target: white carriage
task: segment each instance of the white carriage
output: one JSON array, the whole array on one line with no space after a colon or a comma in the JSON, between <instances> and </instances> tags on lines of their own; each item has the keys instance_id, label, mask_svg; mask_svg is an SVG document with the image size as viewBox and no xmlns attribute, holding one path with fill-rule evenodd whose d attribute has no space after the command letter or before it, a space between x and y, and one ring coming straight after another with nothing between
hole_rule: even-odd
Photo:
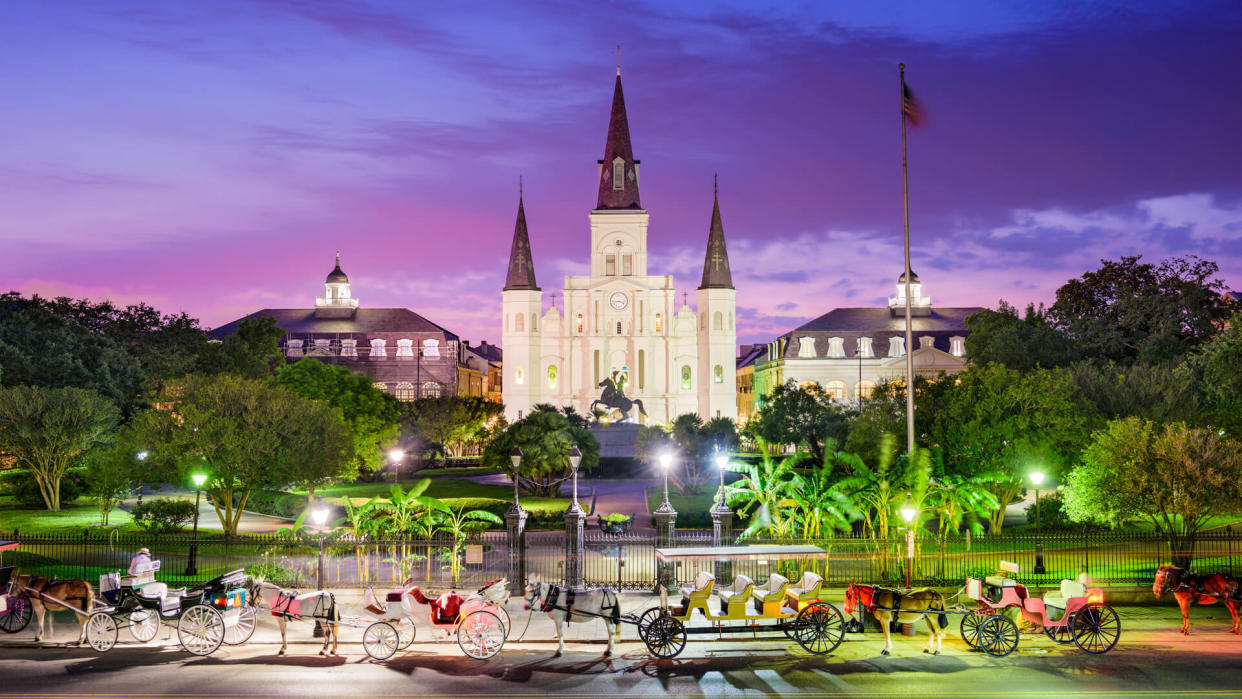
<instances>
[{"instance_id":1,"label":"white carriage","mask_svg":"<svg viewBox=\"0 0 1242 699\"><path fill-rule=\"evenodd\" d=\"M509 616L503 606L509 597L507 580L503 578L490 582L463 599L452 590L434 599L424 596L419 588L410 584L389 591L381 601L371 587L364 595L363 611L372 621L363 634L363 647L372 658L383 660L408 647L413 642L417 630L416 619L423 619L434 629L442 631L449 637L455 637L460 648L467 656L477 659L488 659L500 651L512 627Z\"/></svg>"}]
</instances>

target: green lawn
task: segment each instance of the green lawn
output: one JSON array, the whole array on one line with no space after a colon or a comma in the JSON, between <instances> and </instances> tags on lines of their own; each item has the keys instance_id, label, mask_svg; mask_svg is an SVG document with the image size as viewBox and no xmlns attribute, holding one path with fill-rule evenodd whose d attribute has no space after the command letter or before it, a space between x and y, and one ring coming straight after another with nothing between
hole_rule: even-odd
<instances>
[{"instance_id":1,"label":"green lawn","mask_svg":"<svg viewBox=\"0 0 1242 699\"><path fill-rule=\"evenodd\" d=\"M669 501L678 513L693 514L708 514L715 503L718 486L712 484L711 488L692 495L680 495L676 488L670 488L669 495ZM646 493L649 510L653 512L663 503L663 485L658 486L649 486Z\"/></svg>"},{"instance_id":2,"label":"green lawn","mask_svg":"<svg viewBox=\"0 0 1242 699\"><path fill-rule=\"evenodd\" d=\"M432 481L424 495L442 500L450 507L480 508L495 511L498 503L512 503L512 487L507 485L482 484L467 480L454 478L437 478ZM360 505L375 497L386 498L391 491L392 483L346 483L319 489L315 492L329 502L339 502L348 496L355 505ZM523 495L521 501L524 508L531 512L549 514L562 513L568 508L569 500L560 498L551 498ZM401 482L402 487L406 488L422 479L416 479ZM305 489L293 492L306 493ZM466 469L453 469L459 471Z\"/></svg>"},{"instance_id":3,"label":"green lawn","mask_svg":"<svg viewBox=\"0 0 1242 699\"><path fill-rule=\"evenodd\" d=\"M419 470L412 473L409 477L458 477L488 475L498 474L504 472L500 470L478 466L470 467L440 468L428 468ZM407 475L403 470L402 475Z\"/></svg>"},{"instance_id":4,"label":"green lawn","mask_svg":"<svg viewBox=\"0 0 1242 699\"><path fill-rule=\"evenodd\" d=\"M25 533L37 533L69 529L90 528L100 531L119 529L124 532L141 531L132 524L129 513L115 508L109 518L110 526L106 528L99 526L100 516L97 508L85 497L57 512L49 512L42 508L34 508L15 504L10 496L0 496L0 531L8 531L19 530Z\"/></svg>"}]
</instances>

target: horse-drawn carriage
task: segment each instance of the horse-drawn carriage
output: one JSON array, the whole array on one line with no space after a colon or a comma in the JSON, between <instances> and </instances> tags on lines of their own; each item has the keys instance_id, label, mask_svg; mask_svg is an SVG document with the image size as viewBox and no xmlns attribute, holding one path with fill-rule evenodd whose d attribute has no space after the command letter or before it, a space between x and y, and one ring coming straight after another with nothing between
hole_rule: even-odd
<instances>
[{"instance_id":1,"label":"horse-drawn carriage","mask_svg":"<svg viewBox=\"0 0 1242 699\"><path fill-rule=\"evenodd\" d=\"M423 616L431 627L455 638L462 651L473 659L489 659L501 650L512 627L509 616L502 605L509 599L507 580L503 578L491 582L464 598L452 590L434 598L424 595L418 587L407 584L386 594L383 600L379 599L372 588L368 588L363 601L363 611L372 622L363 634L363 647L372 658L383 660L391 657L397 650L407 648L413 642L417 627L414 620Z\"/></svg>"},{"instance_id":2,"label":"horse-drawn carriage","mask_svg":"<svg viewBox=\"0 0 1242 699\"><path fill-rule=\"evenodd\" d=\"M7 633L17 633L25 629L30 622L33 615L33 609L29 599L25 592L17 586L17 570L14 566L0 567L0 631ZM2 551L16 549L18 545L16 541L0 541L0 556L4 555Z\"/></svg>"},{"instance_id":3,"label":"horse-drawn carriage","mask_svg":"<svg viewBox=\"0 0 1242 699\"><path fill-rule=\"evenodd\" d=\"M844 618L836 607L821 600L822 577L806 570L795 584L774 571L760 588L747 575L736 575L730 587L717 588L714 574L703 571L690 584L679 587L681 598L678 604L670 605L666 589L660 587L660 605L647 610L635 620L640 638L652 655L661 658L677 657L685 647L688 634L781 633L809 652L818 655L830 653L842 642L845 633ZM655 549L657 560L664 562L684 561L709 565L716 561L738 562L751 559L773 565L784 559L816 559L826 555L822 548L806 545L740 546ZM690 626L696 609L710 626Z\"/></svg>"},{"instance_id":4,"label":"horse-drawn carriage","mask_svg":"<svg viewBox=\"0 0 1242 699\"><path fill-rule=\"evenodd\" d=\"M1042 598L1031 596L1025 587L1007 574L1021 572L1017 564L1002 561L1000 573L982 579L966 578L966 596L978 604L977 608L969 611L962 619L961 634L967 644L992 656L1006 656L1017 648L1020 636L1016 623L1002 612L1009 608L1017 608L1024 619L1033 624L1040 625L1047 636L1058 644L1073 644L1086 653L1099 654L1108 652L1116 645L1121 633L1120 617L1113 608L1104 604L1104 593L1097 588L1088 588L1081 581L1063 580L1058 590L1047 592Z\"/></svg>"},{"instance_id":5,"label":"horse-drawn carriage","mask_svg":"<svg viewBox=\"0 0 1242 699\"><path fill-rule=\"evenodd\" d=\"M151 565L134 576L122 577L117 571L100 576L100 592L104 602L103 606L83 611L89 614L85 626L86 641L95 651L109 651L117 642L120 628L129 628L134 640L148 642L155 638L161 625L176 629L179 643L187 652L201 656L212 654L223 643L242 643L254 633L257 617L254 608L247 604L245 586L249 578L241 569L208 581L199 587L170 589L166 583L155 581L154 572L160 568L159 561L153 561Z\"/></svg>"}]
</instances>

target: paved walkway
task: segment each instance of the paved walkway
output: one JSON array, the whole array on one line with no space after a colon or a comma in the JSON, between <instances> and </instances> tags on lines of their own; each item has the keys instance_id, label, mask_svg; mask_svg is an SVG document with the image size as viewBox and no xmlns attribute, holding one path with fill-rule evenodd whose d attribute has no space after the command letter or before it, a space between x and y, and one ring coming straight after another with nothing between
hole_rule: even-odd
<instances>
[{"instance_id":1,"label":"paved walkway","mask_svg":"<svg viewBox=\"0 0 1242 699\"><path fill-rule=\"evenodd\" d=\"M239 521L238 533L275 533L279 528L291 526L293 520L246 511L244 511ZM203 530L219 532L223 529L215 509L204 496L200 501L199 512L199 528ZM193 501L195 494L193 490L165 488L156 490L143 486L143 500L177 497ZM133 496L122 502L118 507L128 512L137 502L137 496Z\"/></svg>"}]
</instances>

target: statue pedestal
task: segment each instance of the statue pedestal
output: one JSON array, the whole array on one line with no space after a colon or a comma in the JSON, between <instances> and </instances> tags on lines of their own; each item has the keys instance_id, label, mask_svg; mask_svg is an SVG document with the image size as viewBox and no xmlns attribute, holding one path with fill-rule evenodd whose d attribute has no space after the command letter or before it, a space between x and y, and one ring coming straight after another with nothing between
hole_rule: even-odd
<instances>
[{"instance_id":1,"label":"statue pedestal","mask_svg":"<svg viewBox=\"0 0 1242 699\"><path fill-rule=\"evenodd\" d=\"M602 425L596 424L590 426L589 430L599 443L600 447L600 459L612 458L631 459L635 457L637 439L640 425L632 423Z\"/></svg>"}]
</instances>

